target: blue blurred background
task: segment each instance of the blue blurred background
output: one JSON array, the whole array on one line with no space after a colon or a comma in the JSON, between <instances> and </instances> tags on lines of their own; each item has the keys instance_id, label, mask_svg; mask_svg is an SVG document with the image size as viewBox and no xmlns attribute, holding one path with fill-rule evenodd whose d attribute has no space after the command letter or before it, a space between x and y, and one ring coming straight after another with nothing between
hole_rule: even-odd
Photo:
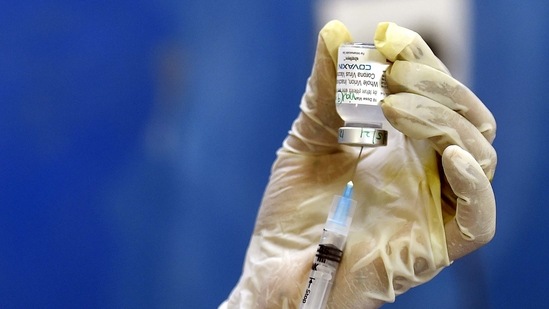
<instances>
[{"instance_id":1,"label":"blue blurred background","mask_svg":"<svg viewBox=\"0 0 549 309\"><path fill-rule=\"evenodd\" d=\"M215 308L229 293L239 277L248 240L275 154L298 111L298 103L311 68L317 31L313 15L315 1L197 1L6 1L0 4L0 308ZM549 276L547 239L549 211L542 194L547 186L549 167L543 159L548 150L545 128L549 41L549 6L545 0L473 2L474 39L472 88L493 112L499 124L495 146L500 157L494 185L498 204L498 230L493 242L445 270L436 279L401 296L389 308L536 308L545 306L545 280Z\"/></svg>"}]
</instances>

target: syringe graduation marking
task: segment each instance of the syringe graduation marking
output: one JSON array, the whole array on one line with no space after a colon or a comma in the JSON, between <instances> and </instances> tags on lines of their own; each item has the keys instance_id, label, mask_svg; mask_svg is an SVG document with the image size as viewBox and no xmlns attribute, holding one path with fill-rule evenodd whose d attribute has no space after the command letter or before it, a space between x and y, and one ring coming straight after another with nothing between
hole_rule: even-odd
<instances>
[{"instance_id":1,"label":"syringe graduation marking","mask_svg":"<svg viewBox=\"0 0 549 309\"><path fill-rule=\"evenodd\" d=\"M320 244L317 250L317 255L316 253L317 261L318 262L325 263L327 259L328 260L333 261L339 263L341 260L343 253L344 252L333 245L329 244ZM314 264L319 264L317 263L313 263L313 269L316 268Z\"/></svg>"}]
</instances>

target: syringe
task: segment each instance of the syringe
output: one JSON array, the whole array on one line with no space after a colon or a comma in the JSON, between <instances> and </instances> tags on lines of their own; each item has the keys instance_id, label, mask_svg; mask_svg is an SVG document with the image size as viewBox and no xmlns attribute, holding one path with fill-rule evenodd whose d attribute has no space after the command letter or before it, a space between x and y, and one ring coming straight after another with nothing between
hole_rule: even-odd
<instances>
[{"instance_id":1,"label":"syringe","mask_svg":"<svg viewBox=\"0 0 549 309\"><path fill-rule=\"evenodd\" d=\"M341 260L347 237L356 205L356 201L352 200L353 186L352 181L348 181L342 196L335 196L333 200L331 209L320 240L315 259L313 260L312 269L307 280L305 291L301 303L300 309L318 309L325 308L339 264Z\"/></svg>"}]
</instances>

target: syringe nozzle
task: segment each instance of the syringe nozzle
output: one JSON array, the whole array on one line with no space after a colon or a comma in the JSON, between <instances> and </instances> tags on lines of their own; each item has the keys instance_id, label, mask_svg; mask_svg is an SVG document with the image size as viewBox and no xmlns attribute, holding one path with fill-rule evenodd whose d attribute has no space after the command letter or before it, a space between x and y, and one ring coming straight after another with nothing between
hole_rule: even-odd
<instances>
[{"instance_id":1,"label":"syringe nozzle","mask_svg":"<svg viewBox=\"0 0 549 309\"><path fill-rule=\"evenodd\" d=\"M352 197L353 189L353 182L351 181L349 181L346 186L343 193L343 197L347 198L351 198Z\"/></svg>"}]
</instances>

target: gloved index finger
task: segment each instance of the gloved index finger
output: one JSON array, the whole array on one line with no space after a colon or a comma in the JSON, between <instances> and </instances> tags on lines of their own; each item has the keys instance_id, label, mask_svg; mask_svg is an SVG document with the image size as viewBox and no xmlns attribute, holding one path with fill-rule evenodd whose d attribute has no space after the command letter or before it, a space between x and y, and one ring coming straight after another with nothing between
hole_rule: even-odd
<instances>
[{"instance_id":1,"label":"gloved index finger","mask_svg":"<svg viewBox=\"0 0 549 309\"><path fill-rule=\"evenodd\" d=\"M492 114L475 94L462 84L452 78L448 70L418 33L390 22L381 22L377 27L374 39L376 47L388 60L393 62L391 69L386 72L391 91L396 90L418 94L432 99L446 106L459 113L473 123L490 143L495 139L496 124Z\"/></svg>"},{"instance_id":2,"label":"gloved index finger","mask_svg":"<svg viewBox=\"0 0 549 309\"><path fill-rule=\"evenodd\" d=\"M490 142L494 141L496 130L496 122L492 114L479 98L469 89L464 85L449 75L425 65L406 61L396 61L392 65L386 76L390 90L395 93L402 92L414 93L431 99L451 109L460 114L473 124L484 136Z\"/></svg>"},{"instance_id":3,"label":"gloved index finger","mask_svg":"<svg viewBox=\"0 0 549 309\"><path fill-rule=\"evenodd\" d=\"M377 27L374 38L374 42L376 47L389 61L393 62L397 60L404 60L427 65L435 69L450 74L445 65L438 59L427 44L418 33L390 22L380 22Z\"/></svg>"}]
</instances>

